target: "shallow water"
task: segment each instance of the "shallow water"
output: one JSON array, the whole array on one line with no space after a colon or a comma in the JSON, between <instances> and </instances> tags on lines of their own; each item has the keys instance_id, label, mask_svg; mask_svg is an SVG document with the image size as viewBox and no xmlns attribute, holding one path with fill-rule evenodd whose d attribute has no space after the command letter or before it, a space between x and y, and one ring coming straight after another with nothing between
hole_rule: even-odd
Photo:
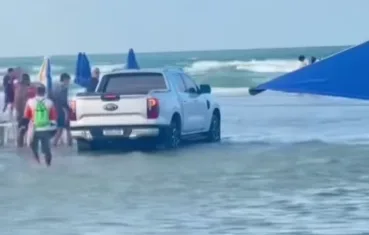
<instances>
[{"instance_id":1,"label":"shallow water","mask_svg":"<svg viewBox=\"0 0 369 235\"><path fill-rule=\"evenodd\" d=\"M296 96L267 93L257 97L219 97L223 110L223 140L221 144L195 144L174 152L143 153L139 152L121 153L101 153L77 155L75 150L56 149L53 167L48 169L34 165L25 158L28 154L26 150L15 152L11 148L3 149L0 158L0 183L2 190L0 197L0 234L84 234L224 234L362 234L369 231L365 221L369 221L368 150L369 137L366 132L369 126L368 104L364 102L309 96Z\"/></svg>"}]
</instances>

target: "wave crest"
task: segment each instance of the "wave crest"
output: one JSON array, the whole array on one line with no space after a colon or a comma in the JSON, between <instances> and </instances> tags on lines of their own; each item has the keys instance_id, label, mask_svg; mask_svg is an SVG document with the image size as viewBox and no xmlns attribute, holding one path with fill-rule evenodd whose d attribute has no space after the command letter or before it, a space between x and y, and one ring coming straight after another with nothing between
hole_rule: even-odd
<instances>
[{"instance_id":1,"label":"wave crest","mask_svg":"<svg viewBox=\"0 0 369 235\"><path fill-rule=\"evenodd\" d=\"M280 144L332 144L355 145L369 145L369 137L361 135L333 136L322 136L317 135L313 136L312 135L290 136L250 136L241 134L239 135L227 135L222 137L222 142L228 144L261 144L265 145Z\"/></svg>"},{"instance_id":2,"label":"wave crest","mask_svg":"<svg viewBox=\"0 0 369 235\"><path fill-rule=\"evenodd\" d=\"M205 73L211 71L222 70L220 69L228 68L242 71L246 71L258 73L283 73L290 72L299 68L299 63L295 60L275 60L269 59L271 60L259 60L241 61L237 60L231 61L221 61L211 60L197 61L186 67L185 66L185 70L190 73L197 74Z\"/></svg>"}]
</instances>

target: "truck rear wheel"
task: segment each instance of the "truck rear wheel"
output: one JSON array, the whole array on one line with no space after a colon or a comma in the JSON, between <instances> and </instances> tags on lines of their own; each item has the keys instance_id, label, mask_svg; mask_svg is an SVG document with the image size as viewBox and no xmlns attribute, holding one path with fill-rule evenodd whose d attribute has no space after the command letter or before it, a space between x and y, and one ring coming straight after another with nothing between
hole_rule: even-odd
<instances>
[{"instance_id":1,"label":"truck rear wheel","mask_svg":"<svg viewBox=\"0 0 369 235\"><path fill-rule=\"evenodd\" d=\"M181 125L180 118L176 116L175 115L172 119L170 126L164 129L161 139L163 144L166 149L175 149L179 147L181 140Z\"/></svg>"}]
</instances>

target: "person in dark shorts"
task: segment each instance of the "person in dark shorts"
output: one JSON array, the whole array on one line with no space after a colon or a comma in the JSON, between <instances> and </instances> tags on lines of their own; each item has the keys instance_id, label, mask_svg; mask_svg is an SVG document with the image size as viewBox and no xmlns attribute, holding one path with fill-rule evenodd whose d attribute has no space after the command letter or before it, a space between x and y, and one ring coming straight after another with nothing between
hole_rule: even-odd
<instances>
[{"instance_id":1,"label":"person in dark shorts","mask_svg":"<svg viewBox=\"0 0 369 235\"><path fill-rule=\"evenodd\" d=\"M65 73L64 73L60 75L60 83L55 85L53 90L52 93L52 101L53 99L58 114L57 125L57 129L56 133L54 137L53 144L55 146L57 146L62 135L64 130L66 131L67 135L67 141L69 146L73 145L72 144L72 139L70 131L69 120L70 109L68 101L69 86L71 78L69 74Z\"/></svg>"},{"instance_id":2,"label":"person in dark shorts","mask_svg":"<svg viewBox=\"0 0 369 235\"><path fill-rule=\"evenodd\" d=\"M24 114L24 117L31 122L29 130L30 146L34 157L37 162L40 162L39 153L39 143L41 143L41 147L45 160L47 166L50 166L52 158L51 148L50 147L50 141L52 134L56 127L57 112L52 101L46 97L46 89L44 85L36 87L36 97L29 99L27 102Z\"/></svg>"},{"instance_id":3,"label":"person in dark shorts","mask_svg":"<svg viewBox=\"0 0 369 235\"><path fill-rule=\"evenodd\" d=\"M13 103L14 99L14 88L13 79L14 81L13 74L14 70L13 68L9 68L7 71L7 73L3 78L4 99L4 104L3 111L4 113L7 109L9 105L10 107Z\"/></svg>"}]
</instances>

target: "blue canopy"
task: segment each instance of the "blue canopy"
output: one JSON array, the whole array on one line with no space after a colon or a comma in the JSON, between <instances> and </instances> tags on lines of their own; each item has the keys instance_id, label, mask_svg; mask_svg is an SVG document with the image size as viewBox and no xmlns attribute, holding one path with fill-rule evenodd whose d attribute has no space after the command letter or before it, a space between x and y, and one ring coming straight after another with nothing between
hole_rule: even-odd
<instances>
[{"instance_id":1,"label":"blue canopy","mask_svg":"<svg viewBox=\"0 0 369 235\"><path fill-rule=\"evenodd\" d=\"M254 95L267 90L272 90L285 92L335 96L348 98L365 99L365 100L369 99L369 41L368 41L359 45L340 52L325 59L312 64L290 73L285 74L270 81L262 84L254 88L250 89L250 94Z\"/></svg>"},{"instance_id":2,"label":"blue canopy","mask_svg":"<svg viewBox=\"0 0 369 235\"><path fill-rule=\"evenodd\" d=\"M79 85L86 88L90 86L91 80L91 69L89 61L85 53L79 53L77 58L76 69L76 73L74 82L78 85Z\"/></svg>"},{"instance_id":3,"label":"blue canopy","mask_svg":"<svg viewBox=\"0 0 369 235\"><path fill-rule=\"evenodd\" d=\"M135 54L132 48L131 48L128 53L127 58L125 69L140 69L140 68L137 62Z\"/></svg>"}]
</instances>

